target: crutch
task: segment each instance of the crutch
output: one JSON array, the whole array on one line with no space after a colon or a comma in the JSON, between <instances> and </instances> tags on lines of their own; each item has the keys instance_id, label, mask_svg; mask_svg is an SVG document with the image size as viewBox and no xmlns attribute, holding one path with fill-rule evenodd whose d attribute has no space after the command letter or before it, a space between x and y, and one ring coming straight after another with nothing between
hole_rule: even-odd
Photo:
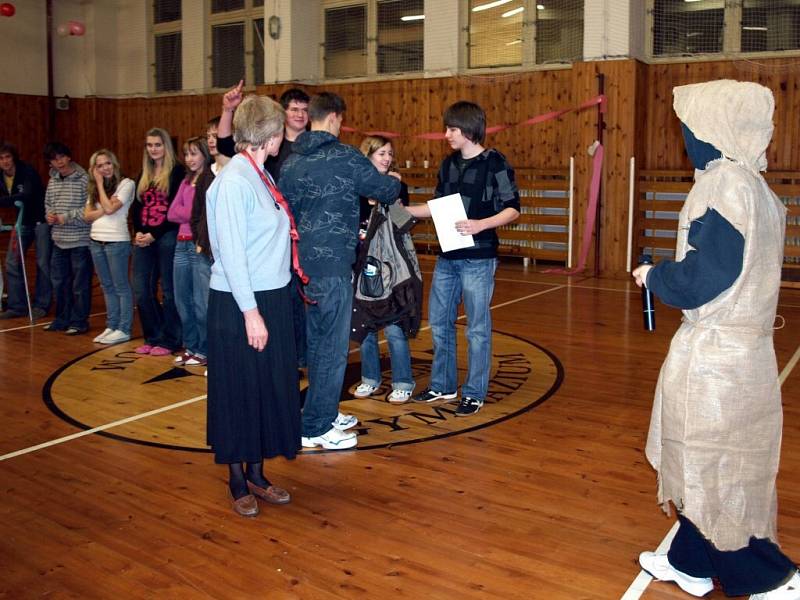
<instances>
[{"instance_id":1,"label":"crutch","mask_svg":"<svg viewBox=\"0 0 800 600\"><path fill-rule=\"evenodd\" d=\"M25 255L22 240L22 226L24 209L24 205L22 201L15 201L15 205L18 209L17 219L15 225L15 231L17 238L17 245L20 257L20 263L22 271L29 318L31 325L35 324L32 310L25 261Z\"/></svg>"},{"instance_id":2,"label":"crutch","mask_svg":"<svg viewBox=\"0 0 800 600\"><path fill-rule=\"evenodd\" d=\"M24 250L22 242L22 227L24 208L24 203L18 200L13 203L18 209L18 213L15 225L13 227L9 226L3 226L0 222L0 232L5 231L12 231L12 238L11 251L13 252L14 241L13 236L16 235L16 245L18 248L21 269L22 269L24 285L30 323L34 325L34 320L30 298L26 269L25 264ZM2 283L0 283L0 294L2 291Z\"/></svg>"}]
</instances>

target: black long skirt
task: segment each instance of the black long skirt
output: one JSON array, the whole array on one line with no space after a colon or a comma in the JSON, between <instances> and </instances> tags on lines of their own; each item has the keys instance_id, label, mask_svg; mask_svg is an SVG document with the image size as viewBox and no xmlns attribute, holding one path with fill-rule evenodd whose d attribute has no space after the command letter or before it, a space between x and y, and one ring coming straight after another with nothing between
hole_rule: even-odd
<instances>
[{"instance_id":1,"label":"black long skirt","mask_svg":"<svg viewBox=\"0 0 800 600\"><path fill-rule=\"evenodd\" d=\"M256 462L277 456L293 459L301 447L301 426L299 388L290 289L288 285L282 289L255 292L256 301L268 331L268 342L261 353L248 345L243 315L230 292L210 290L208 310L208 368L207 441L214 451L216 463Z\"/></svg>"}]
</instances>

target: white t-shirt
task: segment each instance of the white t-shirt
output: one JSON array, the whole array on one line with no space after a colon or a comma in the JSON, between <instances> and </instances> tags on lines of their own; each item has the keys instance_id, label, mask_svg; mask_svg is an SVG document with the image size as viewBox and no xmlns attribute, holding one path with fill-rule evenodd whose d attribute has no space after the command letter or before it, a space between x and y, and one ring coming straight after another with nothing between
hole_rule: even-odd
<instances>
[{"instance_id":1,"label":"white t-shirt","mask_svg":"<svg viewBox=\"0 0 800 600\"><path fill-rule=\"evenodd\" d=\"M113 242L130 241L130 233L128 225L128 213L132 202L135 196L135 184L130 178L123 178L111 196L116 196L123 205L113 214L102 216L92 223L90 236L93 240L105 242Z\"/></svg>"}]
</instances>

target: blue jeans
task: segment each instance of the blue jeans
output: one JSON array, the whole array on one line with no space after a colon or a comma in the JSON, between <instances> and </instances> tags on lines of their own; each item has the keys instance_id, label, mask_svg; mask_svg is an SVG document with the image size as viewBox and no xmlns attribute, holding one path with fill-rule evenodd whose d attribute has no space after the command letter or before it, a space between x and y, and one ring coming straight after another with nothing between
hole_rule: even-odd
<instances>
[{"instance_id":1,"label":"blue jeans","mask_svg":"<svg viewBox=\"0 0 800 600\"><path fill-rule=\"evenodd\" d=\"M35 252L37 268L34 296L32 300L32 307L41 309L48 313L51 305L53 293L50 271L50 264L53 246L50 231L50 226L46 223L40 223L33 227L22 227L21 234L21 246L23 256L35 241ZM8 310L16 313L27 314L28 310L27 301L25 293L25 282L20 265L20 246L17 239L16 232L11 238L6 259L6 271L8 283L7 291L8 295ZM27 273L29 285L32 280L31 273Z\"/></svg>"},{"instance_id":2,"label":"blue jeans","mask_svg":"<svg viewBox=\"0 0 800 600\"><path fill-rule=\"evenodd\" d=\"M92 260L88 246L63 249L54 244L52 252L50 271L52 283L56 299L56 315L50 329L61 330L73 327L83 331L88 330L88 319L91 307Z\"/></svg>"},{"instance_id":3,"label":"blue jeans","mask_svg":"<svg viewBox=\"0 0 800 600\"><path fill-rule=\"evenodd\" d=\"M177 230L164 234L147 247L133 246L133 288L146 345L159 346L175 351L181 347L181 322L175 306L173 288L173 267ZM162 298L160 303L156 292L160 279Z\"/></svg>"},{"instance_id":4,"label":"blue jeans","mask_svg":"<svg viewBox=\"0 0 800 600\"><path fill-rule=\"evenodd\" d=\"M207 358L207 317L211 267L211 263L207 255L196 252L196 246L193 240L177 241L174 258L174 274L175 302L182 326L184 348L190 353L201 358Z\"/></svg>"},{"instance_id":5,"label":"blue jeans","mask_svg":"<svg viewBox=\"0 0 800 600\"><path fill-rule=\"evenodd\" d=\"M439 256L436 264L429 299L429 322L432 334L434 353L430 383L430 389L445 393L454 393L458 387L457 371L456 322L458 306L463 298L467 322L468 360L467 378L462 387L462 395L484 400L486 398L490 373L492 329L490 306L494 288L494 278L497 262L496 258L450 260Z\"/></svg>"},{"instance_id":6,"label":"blue jeans","mask_svg":"<svg viewBox=\"0 0 800 600\"><path fill-rule=\"evenodd\" d=\"M131 245L130 241L106 242L100 242L92 240L89 245L95 268L104 296L107 314L106 319L106 327L113 330L119 330L131 335L133 315L133 294L129 279L129 259L131 252Z\"/></svg>"},{"instance_id":7,"label":"blue jeans","mask_svg":"<svg viewBox=\"0 0 800 600\"><path fill-rule=\"evenodd\" d=\"M309 386L307 390L302 421L303 436L312 437L321 435L330 430L338 412L338 406L348 359L353 290L349 277L313 277L305 289L306 296L317 303L308 306L306 313L307 354Z\"/></svg>"},{"instance_id":8,"label":"blue jeans","mask_svg":"<svg viewBox=\"0 0 800 600\"><path fill-rule=\"evenodd\" d=\"M388 343L392 373L392 389L413 390L415 385L411 368L411 357L407 337L400 326L393 324L385 326L384 334ZM361 382L377 387L381 385L381 369L380 354L377 334L371 331L364 339L361 345Z\"/></svg>"}]
</instances>

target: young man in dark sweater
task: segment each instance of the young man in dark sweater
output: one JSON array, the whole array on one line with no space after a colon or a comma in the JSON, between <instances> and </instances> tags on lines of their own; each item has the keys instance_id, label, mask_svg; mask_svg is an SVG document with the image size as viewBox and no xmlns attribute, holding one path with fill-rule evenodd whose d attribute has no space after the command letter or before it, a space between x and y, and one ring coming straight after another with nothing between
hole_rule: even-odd
<instances>
[{"instance_id":1,"label":"young man in dark sweater","mask_svg":"<svg viewBox=\"0 0 800 600\"><path fill-rule=\"evenodd\" d=\"M460 193L468 219L456 222L456 230L462 235L472 235L475 243L473 247L444 252L437 259L429 299L429 321L433 338L434 354L429 387L412 398L413 402L427 403L442 399L453 401L458 395L456 336L455 322L459 303L463 300L467 319L468 369L456 415L467 416L477 413L483 405L487 394L491 363L491 341L492 335L490 305L494 287L498 240L496 228L513 222L520 215L520 203L513 170L501 153L483 147L486 123L485 114L481 107L471 102L461 101L450 106L444 113L445 137L455 152L443 160L439 171L435 198ZM417 218L430 217L428 204L409 207L409 211Z\"/></svg>"},{"instance_id":2,"label":"young man in dark sweater","mask_svg":"<svg viewBox=\"0 0 800 600\"><path fill-rule=\"evenodd\" d=\"M3 142L0 146L0 169L3 175L3 181L0 187L0 206L14 206L17 201L21 202L23 214L21 226L20 239L14 233L6 257L6 273L8 280L8 306L5 312L0 313L0 319L20 317L28 314L28 306L21 264L20 255L24 256L31 245L35 242L37 272L34 296L31 300L33 316L38 319L48 313L52 299L52 289L49 263L52 250L50 227L45 218L44 197L44 189L39 175L31 165L20 160L16 148L11 144Z\"/></svg>"},{"instance_id":3,"label":"young man in dark sweater","mask_svg":"<svg viewBox=\"0 0 800 600\"><path fill-rule=\"evenodd\" d=\"M347 364L353 295L352 274L359 224L359 196L366 196L387 204L394 202L400 191L399 175L381 175L367 158L354 148L337 140L346 104L338 95L324 92L312 98L309 107L311 130L301 134L294 143L292 154L283 165L278 183L290 206L298 227L300 264L311 280L304 290L311 301L306 313L307 354L309 383L303 413L303 447L321 446L326 449L345 449L357 445L357 436L345 430L357 424L357 418L338 413L338 405Z\"/></svg>"}]
</instances>

